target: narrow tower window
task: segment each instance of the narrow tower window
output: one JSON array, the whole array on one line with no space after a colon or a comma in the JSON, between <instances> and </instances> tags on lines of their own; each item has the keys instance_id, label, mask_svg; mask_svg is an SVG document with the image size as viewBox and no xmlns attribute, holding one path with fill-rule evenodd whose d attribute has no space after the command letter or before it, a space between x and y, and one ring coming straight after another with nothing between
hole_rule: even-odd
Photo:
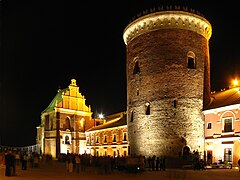
<instances>
[{"instance_id":1,"label":"narrow tower window","mask_svg":"<svg viewBox=\"0 0 240 180\"><path fill-rule=\"evenodd\" d=\"M177 106L177 100L174 100L173 104L174 102L174 108L178 107Z\"/></svg>"},{"instance_id":2,"label":"narrow tower window","mask_svg":"<svg viewBox=\"0 0 240 180\"><path fill-rule=\"evenodd\" d=\"M133 72L133 74L137 74L140 73L139 62L140 61L135 61Z\"/></svg>"},{"instance_id":3,"label":"narrow tower window","mask_svg":"<svg viewBox=\"0 0 240 180\"><path fill-rule=\"evenodd\" d=\"M130 122L133 122L133 113L134 115L133 110L131 113Z\"/></svg>"},{"instance_id":4,"label":"narrow tower window","mask_svg":"<svg viewBox=\"0 0 240 180\"><path fill-rule=\"evenodd\" d=\"M187 58L187 67L190 69L196 69L196 65L195 54L194 53L190 51L189 53L188 51Z\"/></svg>"},{"instance_id":5,"label":"narrow tower window","mask_svg":"<svg viewBox=\"0 0 240 180\"><path fill-rule=\"evenodd\" d=\"M145 113L146 115L150 115L150 103L146 103L145 106Z\"/></svg>"},{"instance_id":6,"label":"narrow tower window","mask_svg":"<svg viewBox=\"0 0 240 180\"><path fill-rule=\"evenodd\" d=\"M139 89L137 89L137 97L139 94Z\"/></svg>"}]
</instances>

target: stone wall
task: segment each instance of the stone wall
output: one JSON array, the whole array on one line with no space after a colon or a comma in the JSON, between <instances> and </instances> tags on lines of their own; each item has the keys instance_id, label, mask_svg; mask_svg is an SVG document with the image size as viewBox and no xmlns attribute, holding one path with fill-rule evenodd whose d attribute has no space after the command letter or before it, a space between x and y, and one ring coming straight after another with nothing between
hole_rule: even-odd
<instances>
[{"instance_id":1,"label":"stone wall","mask_svg":"<svg viewBox=\"0 0 240 180\"><path fill-rule=\"evenodd\" d=\"M204 149L204 118L202 112L204 105L208 103L210 98L210 71L208 39L203 35L194 30L185 29L173 27L165 28L158 27L159 29L155 28L133 37L127 44L127 101L128 123L128 135L131 154L139 154L147 156L153 155L162 156L176 157L184 146L188 146L192 151L197 150L203 153ZM194 54L195 64L195 68L188 68L188 53ZM150 107L150 114L146 113L148 104ZM136 66L139 70L135 71Z\"/></svg>"}]
</instances>

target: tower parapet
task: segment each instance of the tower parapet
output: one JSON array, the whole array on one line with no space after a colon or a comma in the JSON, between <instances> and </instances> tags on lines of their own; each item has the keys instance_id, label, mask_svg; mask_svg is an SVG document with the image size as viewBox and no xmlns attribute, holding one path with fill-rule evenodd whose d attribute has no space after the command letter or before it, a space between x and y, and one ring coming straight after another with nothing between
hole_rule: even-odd
<instances>
[{"instance_id":1,"label":"tower parapet","mask_svg":"<svg viewBox=\"0 0 240 180\"><path fill-rule=\"evenodd\" d=\"M172 28L189 30L197 33L203 36L208 40L210 39L212 32L212 28L210 23L204 18L198 15L187 12L181 11L162 11L158 12L155 12L141 17L132 22L125 28L123 38L126 45L129 41L142 34L147 32L156 30L161 29L165 29Z\"/></svg>"}]
</instances>

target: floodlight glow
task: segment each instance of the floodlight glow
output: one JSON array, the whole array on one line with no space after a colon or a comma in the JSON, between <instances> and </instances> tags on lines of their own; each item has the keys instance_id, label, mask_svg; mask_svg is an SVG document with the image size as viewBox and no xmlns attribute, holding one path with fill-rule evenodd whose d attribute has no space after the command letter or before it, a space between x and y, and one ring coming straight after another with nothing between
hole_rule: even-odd
<instances>
[{"instance_id":1,"label":"floodlight glow","mask_svg":"<svg viewBox=\"0 0 240 180\"><path fill-rule=\"evenodd\" d=\"M104 116L101 112L101 114L99 114L99 118L102 119L104 118Z\"/></svg>"},{"instance_id":2,"label":"floodlight glow","mask_svg":"<svg viewBox=\"0 0 240 180\"><path fill-rule=\"evenodd\" d=\"M233 86L235 87L239 85L239 83L237 79L236 79L232 81Z\"/></svg>"}]
</instances>

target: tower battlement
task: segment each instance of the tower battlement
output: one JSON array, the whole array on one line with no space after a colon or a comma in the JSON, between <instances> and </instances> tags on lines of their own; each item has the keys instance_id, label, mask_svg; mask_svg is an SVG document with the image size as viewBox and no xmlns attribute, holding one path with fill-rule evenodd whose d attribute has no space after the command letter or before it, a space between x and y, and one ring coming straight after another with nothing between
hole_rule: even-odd
<instances>
[{"instance_id":1,"label":"tower battlement","mask_svg":"<svg viewBox=\"0 0 240 180\"><path fill-rule=\"evenodd\" d=\"M147 32L153 31L159 29L164 29L175 28L189 30L197 33L203 36L208 40L209 40L212 34L212 28L210 23L203 17L199 15L193 13L182 11L164 11L154 12L152 9L151 13L144 16L142 16L132 22L125 28L124 32L123 37L125 44L126 44L133 39L138 36Z\"/></svg>"}]
</instances>

